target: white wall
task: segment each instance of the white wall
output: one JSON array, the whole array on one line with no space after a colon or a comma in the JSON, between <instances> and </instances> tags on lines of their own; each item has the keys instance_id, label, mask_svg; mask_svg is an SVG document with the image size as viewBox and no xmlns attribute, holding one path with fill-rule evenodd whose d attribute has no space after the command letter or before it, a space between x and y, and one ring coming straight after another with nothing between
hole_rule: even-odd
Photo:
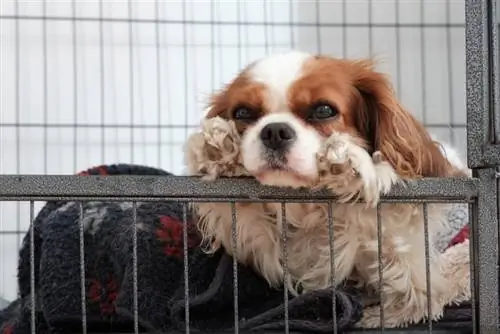
<instances>
[{"instance_id":1,"label":"white wall","mask_svg":"<svg viewBox=\"0 0 500 334\"><path fill-rule=\"evenodd\" d=\"M370 43L368 0L295 0L291 1L269 0L226 1L202 0L195 1L169 0L159 1L159 23L155 23L155 0L133 1L132 17L143 21L129 25L127 1L104 0L103 17L116 19L99 24L99 1L76 0L75 16L82 19L74 24L66 18L73 16L70 0L48 0L45 15L53 18L45 21L39 19L18 21L5 17L0 19L1 50L0 89L1 95L0 146L0 174L70 174L101 163L130 162L157 166L176 173L182 172L181 147L186 136L199 122L204 100L211 91L230 79L242 65L269 52L294 48L351 57L369 56L370 50L384 61L381 67L390 72L403 102L442 139L451 141L451 132L461 152L465 154L465 132L463 128L450 131L447 124L465 124L464 4L459 0L425 0L423 11L419 0L400 0L397 16L395 0L372 0L372 38ZM16 259L20 236L10 232L29 228L29 204L1 203L0 208L0 297L15 298ZM19 1L18 15L36 17L44 16L42 0ZM1 0L1 16L15 15L14 0ZM403 27L395 28L396 19ZM15 101L18 86L19 104ZM347 3L345 13L343 17L343 3ZM16 53L16 38L20 48ZM443 26L451 22L451 29Z\"/></svg>"}]
</instances>

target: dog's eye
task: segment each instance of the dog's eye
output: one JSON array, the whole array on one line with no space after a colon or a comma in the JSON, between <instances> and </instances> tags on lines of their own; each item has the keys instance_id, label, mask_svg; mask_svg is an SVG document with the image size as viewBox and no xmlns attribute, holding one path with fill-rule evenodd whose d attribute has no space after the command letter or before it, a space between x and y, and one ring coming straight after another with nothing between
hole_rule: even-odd
<instances>
[{"instance_id":1,"label":"dog's eye","mask_svg":"<svg viewBox=\"0 0 500 334\"><path fill-rule=\"evenodd\" d=\"M327 104L318 104L311 108L309 113L307 117L308 120L313 121L326 120L335 117L338 113L337 109Z\"/></svg>"},{"instance_id":2,"label":"dog's eye","mask_svg":"<svg viewBox=\"0 0 500 334\"><path fill-rule=\"evenodd\" d=\"M251 122L257 119L257 115L258 116L256 112L246 107L241 106L236 108L235 108L233 112L233 117L234 119L246 122Z\"/></svg>"}]
</instances>

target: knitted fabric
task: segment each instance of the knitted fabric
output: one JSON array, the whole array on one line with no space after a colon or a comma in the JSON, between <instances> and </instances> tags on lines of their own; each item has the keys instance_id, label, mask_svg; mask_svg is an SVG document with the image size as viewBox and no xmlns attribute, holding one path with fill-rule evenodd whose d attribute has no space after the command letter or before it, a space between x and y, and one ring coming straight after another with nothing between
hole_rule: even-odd
<instances>
[{"instance_id":1,"label":"knitted fabric","mask_svg":"<svg viewBox=\"0 0 500 334\"><path fill-rule=\"evenodd\" d=\"M129 332L134 330L134 282L137 277L137 313L140 332L184 332L186 299L185 283L183 202L136 202L136 243L133 237L134 208L132 203L93 201L80 204L72 201L47 202L34 220L36 323L37 333L66 333L82 331L82 305L80 251L80 226L84 229L84 264L86 325L89 332ZM187 237L189 324L191 333L234 332L233 261L223 250L209 256L198 248L200 240L192 215L187 211L186 231ZM261 330L267 333L272 330L283 333L285 329L283 291L270 288L266 281L248 267L239 264L237 271L238 276L238 324L240 332ZM332 289L326 289L290 298L288 309L290 331L331 332L333 324ZM18 270L19 297L0 313L0 334L31 333L31 317L30 236L28 231L21 246ZM362 308L357 292L340 285L335 291L337 304L335 311L338 332L342 333L360 318ZM171 175L162 170L136 165L97 166L78 175L111 175L126 174L149 175ZM134 243L137 247L137 275L134 277Z\"/></svg>"}]
</instances>

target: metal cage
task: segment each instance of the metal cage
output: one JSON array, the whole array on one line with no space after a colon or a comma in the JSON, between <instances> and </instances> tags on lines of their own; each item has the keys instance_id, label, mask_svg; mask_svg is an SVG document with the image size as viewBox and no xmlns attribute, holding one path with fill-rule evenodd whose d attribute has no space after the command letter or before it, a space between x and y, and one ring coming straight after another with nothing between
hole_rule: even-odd
<instances>
[{"instance_id":1,"label":"metal cage","mask_svg":"<svg viewBox=\"0 0 500 334\"><path fill-rule=\"evenodd\" d=\"M10 301L18 296L16 278L17 254L24 242L29 244L30 332L36 333L39 302L36 287L34 219L43 202L68 201L78 203L81 213L86 202L132 202L133 318L133 326L123 331L139 333L138 292L137 203L170 201L183 204L185 227L188 202L229 202L279 202L283 203L310 201L334 203L335 199L327 192L292 191L260 186L246 179L223 179L209 184L191 177L158 175L80 176L67 175L96 164L127 161L164 167L174 174L181 174L180 158L182 141L197 126L203 106L196 93L208 93L230 78L238 68L258 56L284 49L295 48L350 57L378 55L382 51L390 54L389 71L393 73L397 93L430 131L462 149L473 172L473 178L424 179L393 190L382 202L414 202L423 204L435 202L460 203L467 206L471 231L472 320L474 333L495 333L500 329L499 268L500 139L498 26L500 22L499 6L490 0L438 1L323 1L221 1L217 0L128 2L43 1L4 0L2 4L0 23L2 27L1 111L0 240L0 296ZM88 333L84 261L92 261L85 256L84 223L80 217L79 237L81 296L79 325L73 331ZM385 331L392 332L456 332L429 321L419 327ZM237 261L234 265L234 333L239 332ZM178 331L189 333L189 298L185 298L186 327ZM185 273L189 272L188 253L184 246L183 261ZM288 295L285 288L284 320L288 321ZM185 297L189 297L189 286L185 280ZM183 228L183 242L187 242L187 231ZM286 246L286 231L282 240Z\"/></svg>"}]
</instances>

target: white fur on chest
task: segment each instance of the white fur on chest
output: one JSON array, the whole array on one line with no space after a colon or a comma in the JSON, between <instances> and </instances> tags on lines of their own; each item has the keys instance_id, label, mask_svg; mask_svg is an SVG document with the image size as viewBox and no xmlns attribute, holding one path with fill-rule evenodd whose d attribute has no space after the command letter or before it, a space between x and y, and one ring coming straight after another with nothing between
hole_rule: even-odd
<instances>
[{"instance_id":1,"label":"white fur on chest","mask_svg":"<svg viewBox=\"0 0 500 334\"><path fill-rule=\"evenodd\" d=\"M295 293L299 285L306 290L326 288L331 285L331 254L330 245L333 246L335 282L339 283L352 275L354 271L366 281L375 283L378 261L378 229L376 208L367 208L362 204L332 204L333 232L329 227L328 205L324 204L290 203L286 205L287 232L286 237L287 254L286 263L290 275L289 288ZM285 260L282 256L283 234L280 203L254 203L252 204L236 204L237 214L237 256L240 262L254 266L271 285L278 286L283 282ZM381 204L383 255L389 263L393 256L404 259L410 263L425 261L422 205L400 204ZM223 203L199 203L196 208L203 222L201 226L205 235L213 236L215 245L222 245L232 255L232 216L229 204ZM432 244L432 237L444 226L445 216L441 213L444 205L429 205L429 239Z\"/></svg>"}]
</instances>

